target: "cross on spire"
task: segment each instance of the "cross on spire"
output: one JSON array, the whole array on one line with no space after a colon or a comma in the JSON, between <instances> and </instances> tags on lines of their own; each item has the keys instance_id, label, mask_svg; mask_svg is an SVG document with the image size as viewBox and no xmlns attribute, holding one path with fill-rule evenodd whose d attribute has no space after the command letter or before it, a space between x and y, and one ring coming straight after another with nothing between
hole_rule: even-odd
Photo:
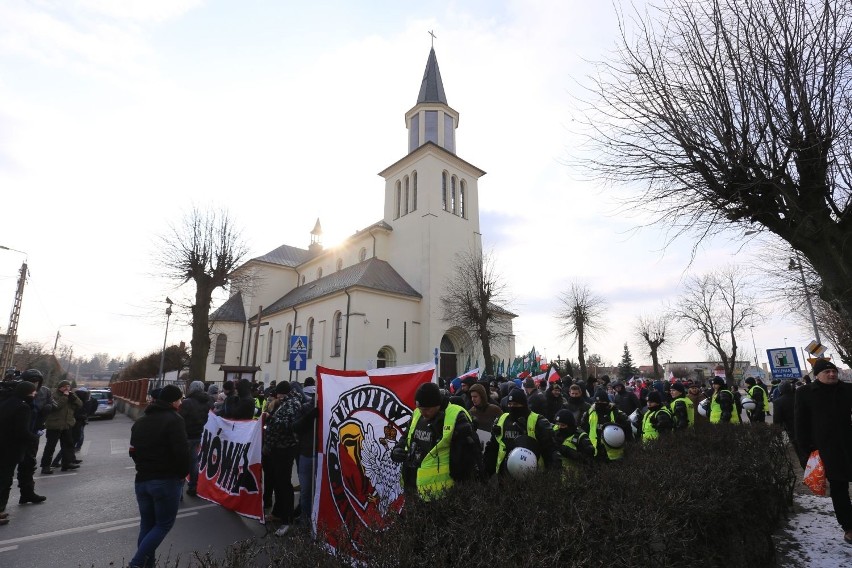
<instances>
[{"instance_id":1,"label":"cross on spire","mask_svg":"<svg viewBox=\"0 0 852 568\"><path fill-rule=\"evenodd\" d=\"M435 40L437 36L435 35L433 30L428 31L428 32L431 37L431 47L434 48L434 38Z\"/></svg>"}]
</instances>

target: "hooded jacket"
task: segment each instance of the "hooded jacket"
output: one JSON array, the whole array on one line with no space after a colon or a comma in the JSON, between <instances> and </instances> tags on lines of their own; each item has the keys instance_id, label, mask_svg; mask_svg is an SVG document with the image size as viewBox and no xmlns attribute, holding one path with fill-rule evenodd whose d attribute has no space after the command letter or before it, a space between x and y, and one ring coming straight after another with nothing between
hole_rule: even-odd
<instances>
[{"instance_id":1,"label":"hooded jacket","mask_svg":"<svg viewBox=\"0 0 852 568\"><path fill-rule=\"evenodd\" d=\"M180 408L178 412L183 417L188 438L191 440L196 440L200 439L205 425L207 421L209 412L213 406L213 402L209 395L204 392L204 384L200 381L193 381L188 389L189 395L182 400Z\"/></svg>"},{"instance_id":2,"label":"hooded jacket","mask_svg":"<svg viewBox=\"0 0 852 568\"><path fill-rule=\"evenodd\" d=\"M67 396L62 394L57 387L53 392L53 397L56 407L45 419L45 428L51 430L60 430L72 428L76 422L75 415L76 410L82 407L83 403L72 391Z\"/></svg>"}]
</instances>

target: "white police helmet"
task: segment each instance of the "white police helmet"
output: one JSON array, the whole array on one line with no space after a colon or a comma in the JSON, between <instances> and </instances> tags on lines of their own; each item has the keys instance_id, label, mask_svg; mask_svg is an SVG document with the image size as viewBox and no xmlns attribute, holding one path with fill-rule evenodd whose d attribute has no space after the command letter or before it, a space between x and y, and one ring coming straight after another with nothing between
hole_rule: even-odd
<instances>
[{"instance_id":1,"label":"white police helmet","mask_svg":"<svg viewBox=\"0 0 852 568\"><path fill-rule=\"evenodd\" d=\"M616 424L607 424L603 429L602 436L606 445L612 448L620 448L625 444L626 436L624 430Z\"/></svg>"},{"instance_id":2,"label":"white police helmet","mask_svg":"<svg viewBox=\"0 0 852 568\"><path fill-rule=\"evenodd\" d=\"M741 399L741 404L744 409L748 411L752 411L756 409L756 402L751 398L747 396L743 396Z\"/></svg>"},{"instance_id":3,"label":"white police helmet","mask_svg":"<svg viewBox=\"0 0 852 568\"><path fill-rule=\"evenodd\" d=\"M706 417L708 414L708 409L710 404L710 400L708 399L704 399L699 403L698 407L698 411L701 416Z\"/></svg>"},{"instance_id":4,"label":"white police helmet","mask_svg":"<svg viewBox=\"0 0 852 568\"><path fill-rule=\"evenodd\" d=\"M506 460L508 473L514 478L520 479L525 477L537 470L538 465L535 453L529 449L521 447L516 447L510 451Z\"/></svg>"}]
</instances>

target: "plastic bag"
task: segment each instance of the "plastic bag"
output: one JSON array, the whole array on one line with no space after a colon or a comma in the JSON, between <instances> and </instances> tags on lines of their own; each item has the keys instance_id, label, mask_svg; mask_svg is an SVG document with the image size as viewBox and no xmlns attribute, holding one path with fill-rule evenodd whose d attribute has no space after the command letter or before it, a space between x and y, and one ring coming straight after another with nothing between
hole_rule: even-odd
<instances>
[{"instance_id":1,"label":"plastic bag","mask_svg":"<svg viewBox=\"0 0 852 568\"><path fill-rule=\"evenodd\" d=\"M814 494L821 496L825 496L827 487L824 466L818 451L814 450L809 457L804 472L804 484L808 486Z\"/></svg>"}]
</instances>

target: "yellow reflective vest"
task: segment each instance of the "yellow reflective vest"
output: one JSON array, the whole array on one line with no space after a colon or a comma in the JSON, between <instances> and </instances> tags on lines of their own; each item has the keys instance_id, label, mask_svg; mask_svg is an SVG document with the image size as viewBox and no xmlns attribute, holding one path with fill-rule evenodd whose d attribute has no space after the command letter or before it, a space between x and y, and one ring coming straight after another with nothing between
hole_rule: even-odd
<instances>
[{"instance_id":1,"label":"yellow reflective vest","mask_svg":"<svg viewBox=\"0 0 852 568\"><path fill-rule=\"evenodd\" d=\"M652 420L657 414L661 412L669 414L671 417L671 413L668 408L664 406L661 406L654 410L649 410L644 414L642 422L642 439L643 443L649 441L659 439L659 432L652 424Z\"/></svg>"},{"instance_id":2,"label":"yellow reflective vest","mask_svg":"<svg viewBox=\"0 0 852 568\"><path fill-rule=\"evenodd\" d=\"M441 438L424 457L417 471L416 484L419 496L426 501L439 497L441 493L453 485L453 481L450 475L450 448L455 427L459 413L463 413L470 418L468 413L463 407L453 404L449 404L445 411ZM422 415L418 407L413 415L407 438L408 447L411 448L413 434Z\"/></svg>"},{"instance_id":3,"label":"yellow reflective vest","mask_svg":"<svg viewBox=\"0 0 852 568\"><path fill-rule=\"evenodd\" d=\"M504 424L509 414L505 413L498 418L499 434L495 437L498 443L498 454L496 464L495 473L499 473L500 467L504 460L507 453L504 438ZM527 418L526 433L532 439L537 440L535 432L535 427L540 415L531 411ZM539 456L538 463L539 468L543 467L543 460Z\"/></svg>"},{"instance_id":4,"label":"yellow reflective vest","mask_svg":"<svg viewBox=\"0 0 852 568\"><path fill-rule=\"evenodd\" d=\"M589 425L589 430L588 434L591 442L595 450L595 457L598 457L598 414L593 407L588 410L589 417L588 421ZM601 440L605 447L608 460L613 461L619 460L623 458L624 451L624 447L616 448L611 447ZM616 424L615 412L611 410L609 423Z\"/></svg>"},{"instance_id":5,"label":"yellow reflective vest","mask_svg":"<svg viewBox=\"0 0 852 568\"><path fill-rule=\"evenodd\" d=\"M769 410L769 398L767 394L765 389L758 385L754 385L747 391L749 395L752 399L756 400L754 393L755 389L759 389L762 393L763 397L763 412L768 414Z\"/></svg>"},{"instance_id":6,"label":"yellow reflective vest","mask_svg":"<svg viewBox=\"0 0 852 568\"><path fill-rule=\"evenodd\" d=\"M694 427L695 415L694 402L689 398L684 396L672 400L669 406L672 415L675 416L675 404L684 404L686 408L686 412L688 420L688 428Z\"/></svg>"},{"instance_id":7,"label":"yellow reflective vest","mask_svg":"<svg viewBox=\"0 0 852 568\"><path fill-rule=\"evenodd\" d=\"M722 407L717 401L717 396L723 392L727 392L731 396L733 408L732 410L730 422L732 424L740 424L740 418L735 398L732 392L726 389L720 389L718 392L714 392L711 397L710 410L710 415L709 422L715 424L721 421Z\"/></svg>"}]
</instances>

